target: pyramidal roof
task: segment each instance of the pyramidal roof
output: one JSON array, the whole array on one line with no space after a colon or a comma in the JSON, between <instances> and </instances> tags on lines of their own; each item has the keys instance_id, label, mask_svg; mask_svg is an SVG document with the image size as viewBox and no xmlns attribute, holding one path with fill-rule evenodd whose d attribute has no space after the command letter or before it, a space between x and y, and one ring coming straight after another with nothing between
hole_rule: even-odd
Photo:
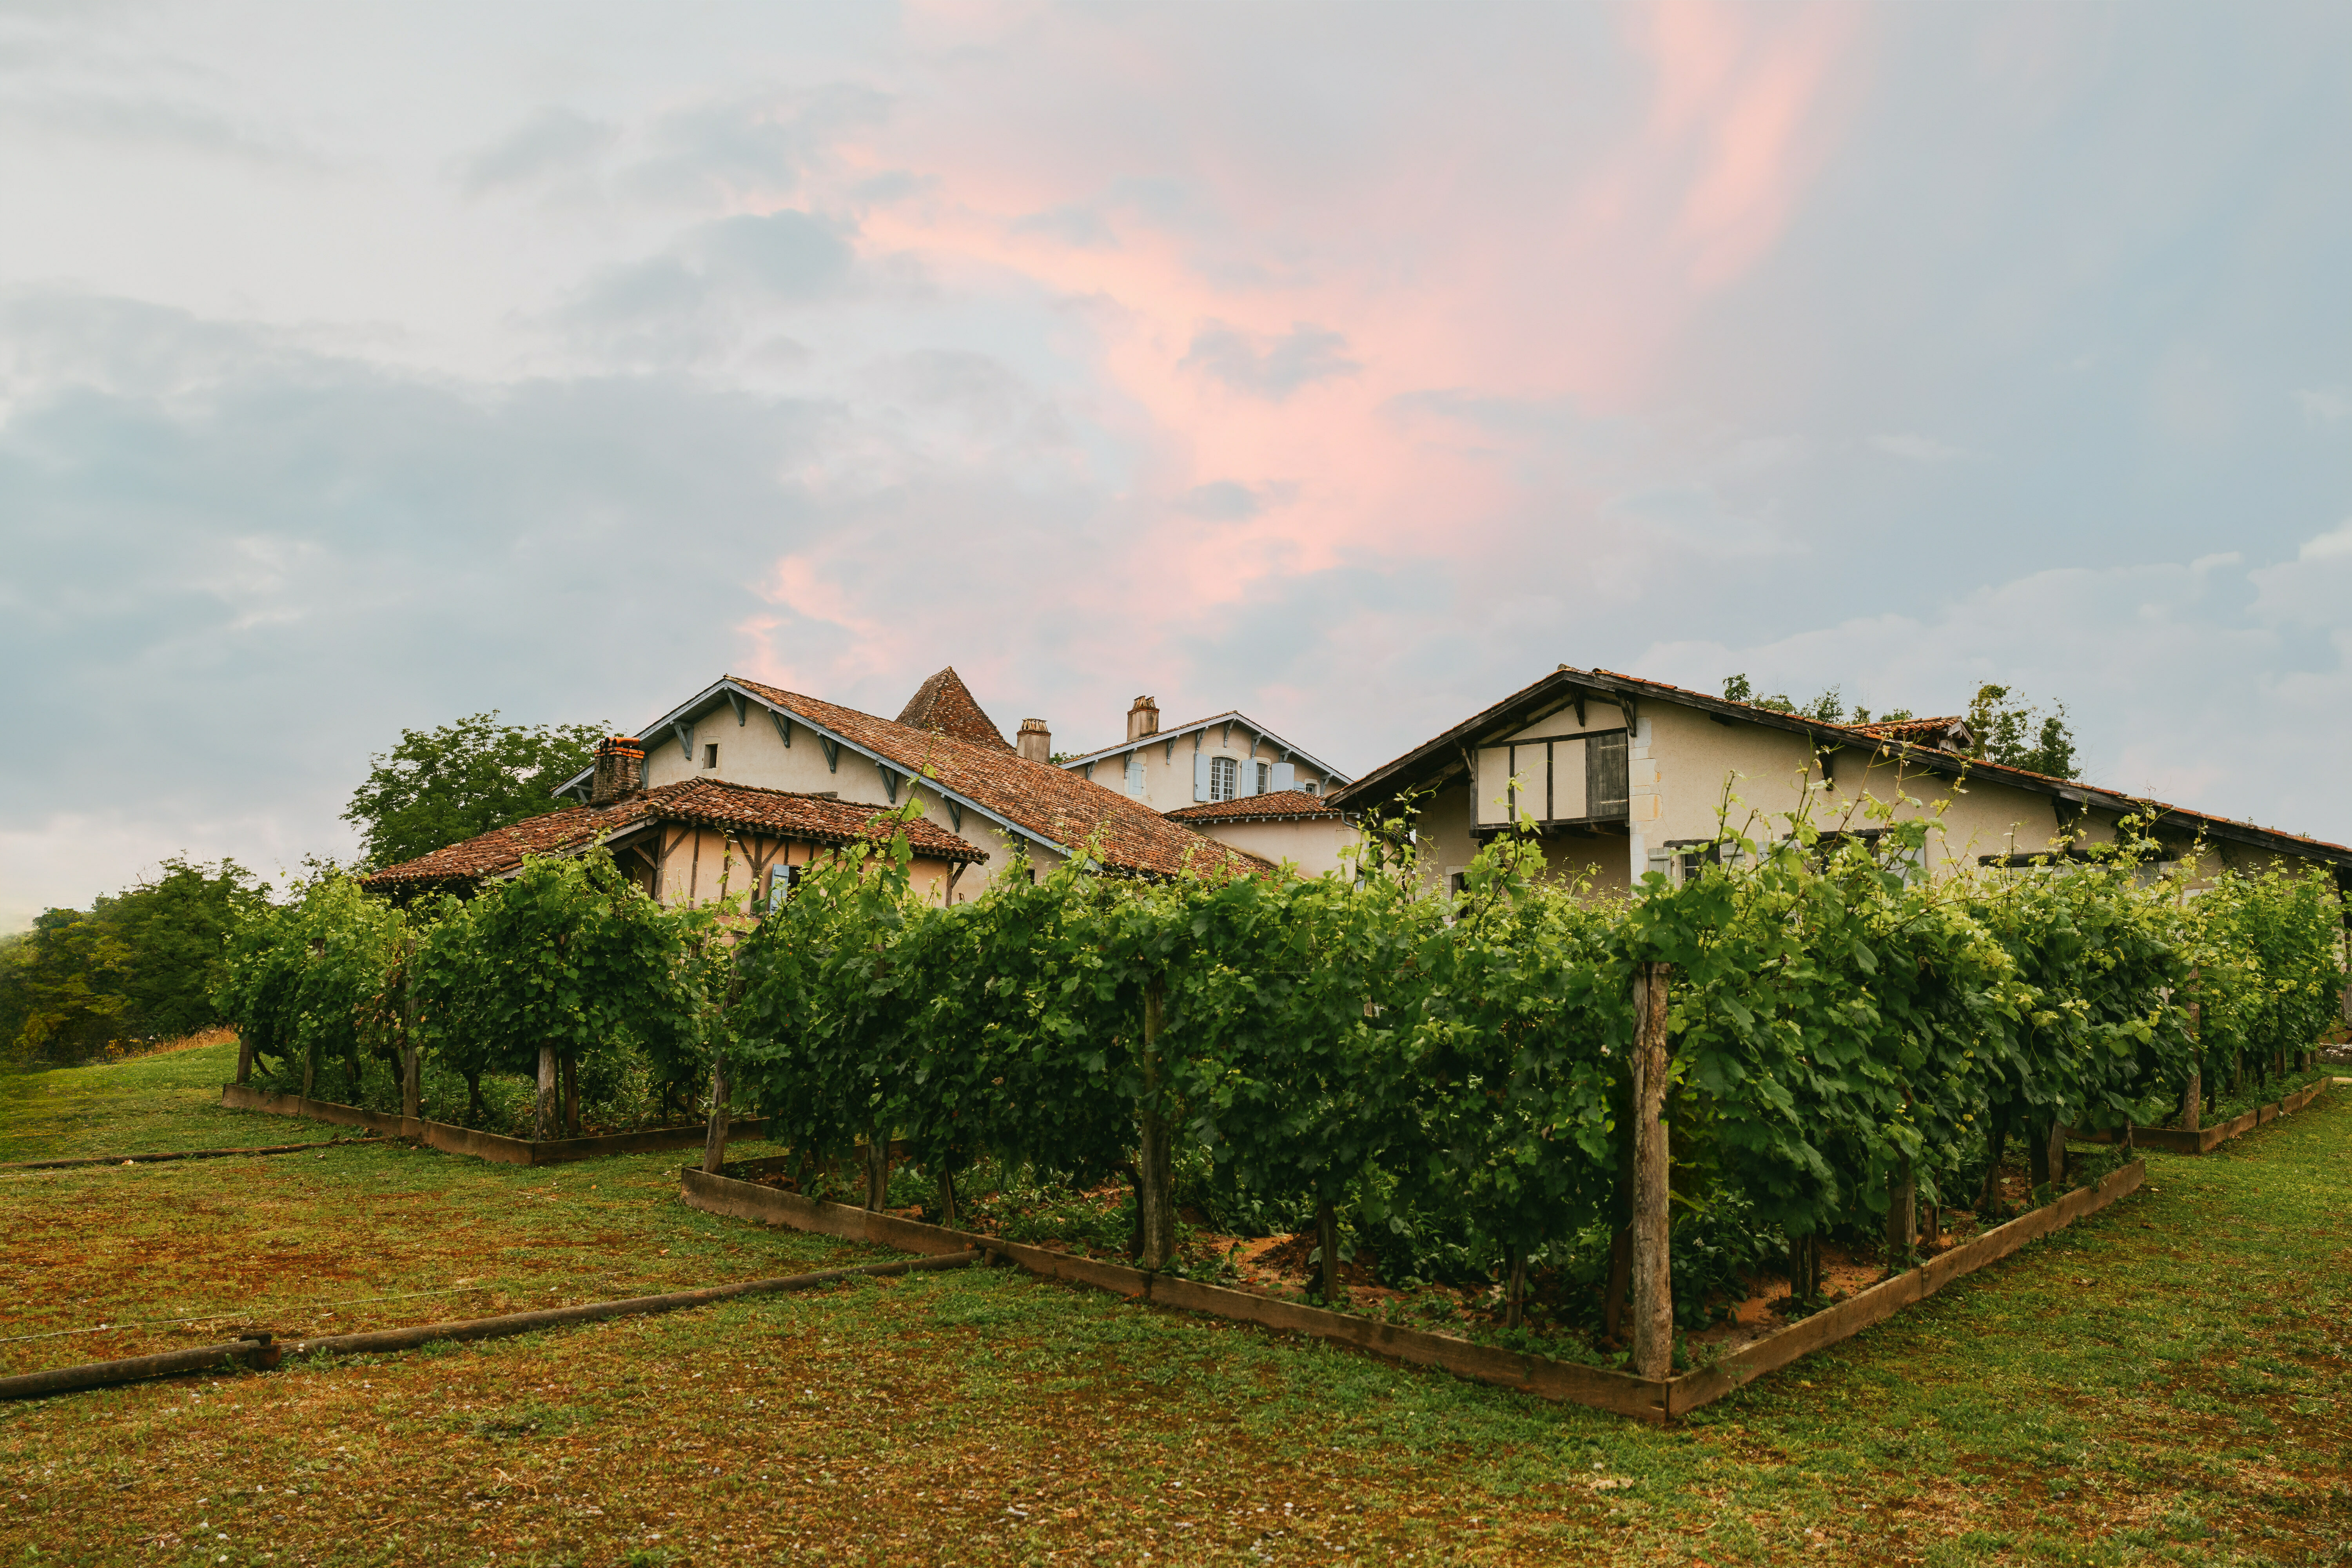
<instances>
[{"instance_id":1,"label":"pyramidal roof","mask_svg":"<svg viewBox=\"0 0 2352 1568\"><path fill-rule=\"evenodd\" d=\"M982 710L951 666L929 678L906 705L895 722L915 729L939 732L958 740L1010 752L1014 750Z\"/></svg>"}]
</instances>

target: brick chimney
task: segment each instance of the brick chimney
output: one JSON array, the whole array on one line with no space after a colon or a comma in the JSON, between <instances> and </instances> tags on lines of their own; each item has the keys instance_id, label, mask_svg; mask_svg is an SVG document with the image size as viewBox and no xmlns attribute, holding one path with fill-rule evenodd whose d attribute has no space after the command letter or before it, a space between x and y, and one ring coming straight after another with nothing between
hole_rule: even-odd
<instances>
[{"instance_id":1,"label":"brick chimney","mask_svg":"<svg viewBox=\"0 0 2352 1568\"><path fill-rule=\"evenodd\" d=\"M1127 719L1127 739L1130 741L1158 733L1160 726L1160 712L1155 699L1149 696L1139 696L1134 701Z\"/></svg>"},{"instance_id":2,"label":"brick chimney","mask_svg":"<svg viewBox=\"0 0 2352 1568\"><path fill-rule=\"evenodd\" d=\"M1051 735L1045 720L1036 718L1022 720L1017 735L1016 750L1021 757L1043 763L1050 763L1052 760Z\"/></svg>"},{"instance_id":3,"label":"brick chimney","mask_svg":"<svg viewBox=\"0 0 2352 1568\"><path fill-rule=\"evenodd\" d=\"M601 742L596 752L590 800L591 806L601 807L608 806L643 789L645 752L640 739L615 735Z\"/></svg>"}]
</instances>

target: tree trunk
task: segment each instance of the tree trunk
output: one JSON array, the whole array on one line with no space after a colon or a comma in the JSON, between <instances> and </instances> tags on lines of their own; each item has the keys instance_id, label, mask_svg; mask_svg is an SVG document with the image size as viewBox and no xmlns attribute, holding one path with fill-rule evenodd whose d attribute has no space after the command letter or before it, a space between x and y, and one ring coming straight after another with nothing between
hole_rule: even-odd
<instances>
[{"instance_id":1,"label":"tree trunk","mask_svg":"<svg viewBox=\"0 0 2352 1568\"><path fill-rule=\"evenodd\" d=\"M2184 1089L2180 1112L2180 1126L2184 1131L2196 1131L2200 1130L2200 1113L2202 1099L2202 1088L2200 1073L2192 1070L2188 1079Z\"/></svg>"},{"instance_id":2,"label":"tree trunk","mask_svg":"<svg viewBox=\"0 0 2352 1568\"><path fill-rule=\"evenodd\" d=\"M2030 1186L2038 1190L2051 1184L2053 1179L2050 1168L2050 1152L2052 1142L2048 1124L2029 1122L2027 1129L2027 1150Z\"/></svg>"},{"instance_id":3,"label":"tree trunk","mask_svg":"<svg viewBox=\"0 0 2352 1568\"><path fill-rule=\"evenodd\" d=\"M716 1174L722 1170L729 1131L729 1103L731 1089L727 1068L726 1052L723 1044L714 1052L711 1082L711 1106L706 1141L703 1169L706 1173Z\"/></svg>"},{"instance_id":4,"label":"tree trunk","mask_svg":"<svg viewBox=\"0 0 2352 1568\"><path fill-rule=\"evenodd\" d=\"M487 1118L487 1107L481 1097L479 1069L460 1069L468 1089L467 1119L470 1125L478 1128Z\"/></svg>"},{"instance_id":5,"label":"tree trunk","mask_svg":"<svg viewBox=\"0 0 2352 1568\"><path fill-rule=\"evenodd\" d=\"M1175 1216L1173 1212L1171 1131L1156 1104L1159 1083L1158 1045L1162 1027L1165 991L1155 983L1146 992L1143 1051L1146 1100L1140 1121L1137 1164L1140 1242L1137 1267L1148 1272L1164 1268L1172 1261L1175 1248Z\"/></svg>"},{"instance_id":6,"label":"tree trunk","mask_svg":"<svg viewBox=\"0 0 2352 1568\"><path fill-rule=\"evenodd\" d=\"M1977 1207L1980 1217L1997 1216L2000 1213L2000 1174L2007 1141L2008 1130L2005 1122L1994 1118L1988 1129L1989 1161L1987 1173L1978 1199Z\"/></svg>"},{"instance_id":7,"label":"tree trunk","mask_svg":"<svg viewBox=\"0 0 2352 1568\"><path fill-rule=\"evenodd\" d=\"M937 1178L940 1226L945 1228L956 1228L958 1222L958 1203L952 1170L943 1163L938 1168Z\"/></svg>"},{"instance_id":8,"label":"tree trunk","mask_svg":"<svg viewBox=\"0 0 2352 1568\"><path fill-rule=\"evenodd\" d=\"M1506 1289L1506 1326L1513 1330L1523 1325L1527 1268L1526 1251L1523 1247L1514 1245L1507 1248L1507 1273Z\"/></svg>"},{"instance_id":9,"label":"tree trunk","mask_svg":"<svg viewBox=\"0 0 2352 1568\"><path fill-rule=\"evenodd\" d=\"M1800 1303L1810 1303L1818 1299L1821 1289L1821 1267L1819 1237L1811 1235L1790 1238L1788 1245L1788 1268L1791 1299Z\"/></svg>"},{"instance_id":10,"label":"tree trunk","mask_svg":"<svg viewBox=\"0 0 2352 1568\"><path fill-rule=\"evenodd\" d=\"M401 976L400 1032L403 1118L411 1121L421 1120L421 1054L416 1039L417 1002L414 969L418 942L413 932L404 939Z\"/></svg>"},{"instance_id":11,"label":"tree trunk","mask_svg":"<svg viewBox=\"0 0 2352 1568\"><path fill-rule=\"evenodd\" d=\"M869 1130L866 1144L865 1162L866 1196L865 1207L869 1211L878 1212L885 1206L890 1171L889 1140L879 1130Z\"/></svg>"},{"instance_id":12,"label":"tree trunk","mask_svg":"<svg viewBox=\"0 0 2352 1568\"><path fill-rule=\"evenodd\" d=\"M1916 1173L1910 1162L1906 1160L1899 1176L1891 1183L1885 1233L1889 1273L1895 1272L1907 1266L1917 1248L1917 1216Z\"/></svg>"},{"instance_id":13,"label":"tree trunk","mask_svg":"<svg viewBox=\"0 0 2352 1568\"><path fill-rule=\"evenodd\" d=\"M1622 1343L1630 1280L1632 1252L1632 1228L1627 1225L1619 1227L1612 1237L1607 1281L1604 1290L1603 1315L1603 1337L1613 1345Z\"/></svg>"},{"instance_id":14,"label":"tree trunk","mask_svg":"<svg viewBox=\"0 0 2352 1568\"><path fill-rule=\"evenodd\" d=\"M302 1098L307 1100L313 1097L316 1070L316 1046L306 1047L303 1064Z\"/></svg>"},{"instance_id":15,"label":"tree trunk","mask_svg":"<svg viewBox=\"0 0 2352 1568\"><path fill-rule=\"evenodd\" d=\"M249 1031L240 1026L237 1064L235 1081L241 1086L249 1083L254 1057Z\"/></svg>"},{"instance_id":16,"label":"tree trunk","mask_svg":"<svg viewBox=\"0 0 2352 1568\"><path fill-rule=\"evenodd\" d=\"M556 1104L556 1054L552 1045L542 1045L539 1051L533 1137L543 1142L553 1137Z\"/></svg>"},{"instance_id":17,"label":"tree trunk","mask_svg":"<svg viewBox=\"0 0 2352 1568\"><path fill-rule=\"evenodd\" d=\"M2067 1181L2066 1128L2064 1122L2053 1120L2049 1129L2049 1139L2046 1163L2049 1180L2053 1188L2063 1186Z\"/></svg>"},{"instance_id":18,"label":"tree trunk","mask_svg":"<svg viewBox=\"0 0 2352 1568\"><path fill-rule=\"evenodd\" d=\"M1925 1206L1922 1229L1922 1244L1931 1249L1940 1246L1942 1239L1941 1204L1930 1204Z\"/></svg>"},{"instance_id":19,"label":"tree trunk","mask_svg":"<svg viewBox=\"0 0 2352 1568\"><path fill-rule=\"evenodd\" d=\"M1635 1184L1633 1226L1633 1362L1637 1375L1658 1380L1670 1376L1673 1347L1673 1305L1669 1252L1668 1180L1668 1136L1663 1115L1668 1066L1667 1005L1671 965L1648 962L1638 967L1633 989L1637 1029L1633 1055Z\"/></svg>"},{"instance_id":20,"label":"tree trunk","mask_svg":"<svg viewBox=\"0 0 2352 1568\"><path fill-rule=\"evenodd\" d=\"M577 1058L567 1054L561 1061L564 1136L577 1138L582 1134Z\"/></svg>"},{"instance_id":21,"label":"tree trunk","mask_svg":"<svg viewBox=\"0 0 2352 1568\"><path fill-rule=\"evenodd\" d=\"M1339 1237L1335 1205L1327 1200L1318 1202L1317 1234L1318 1260L1318 1287L1321 1300L1327 1305L1337 1303L1341 1298L1342 1287L1339 1275Z\"/></svg>"}]
</instances>

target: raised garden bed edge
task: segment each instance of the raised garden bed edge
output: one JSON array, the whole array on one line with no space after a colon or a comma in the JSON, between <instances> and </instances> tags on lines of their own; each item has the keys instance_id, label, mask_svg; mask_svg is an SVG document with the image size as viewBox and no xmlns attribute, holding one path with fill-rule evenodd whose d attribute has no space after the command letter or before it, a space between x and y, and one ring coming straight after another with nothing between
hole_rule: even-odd
<instances>
[{"instance_id":1,"label":"raised garden bed edge","mask_svg":"<svg viewBox=\"0 0 2352 1568\"><path fill-rule=\"evenodd\" d=\"M1687 1414L1811 1352L1844 1340L1966 1275L2124 1197L2145 1181L2145 1163L2135 1160L2090 1188L2078 1189L1837 1304L1679 1377L1659 1380L1473 1343L1466 1340L1111 1264L823 1201L690 1167L681 1172L681 1201L705 1212L931 1255L976 1249L1047 1278L1089 1285L1121 1297L1329 1340L1407 1363L1436 1366L1474 1380L1657 1423Z\"/></svg>"},{"instance_id":2,"label":"raised garden bed edge","mask_svg":"<svg viewBox=\"0 0 2352 1568\"><path fill-rule=\"evenodd\" d=\"M2196 1131L2134 1126L2130 1134L2132 1146L2179 1154L2202 1155L2257 1127L2303 1109L2333 1085L2333 1079L2323 1079L2283 1097L2279 1101L2263 1105ZM2116 1142L2116 1135L2109 1131L2087 1131L2069 1128L2065 1134L2072 1141L2103 1143Z\"/></svg>"},{"instance_id":3,"label":"raised garden bed edge","mask_svg":"<svg viewBox=\"0 0 2352 1568\"><path fill-rule=\"evenodd\" d=\"M446 1152L467 1155L499 1163L535 1165L566 1163L614 1154L667 1151L704 1143L708 1128L698 1124L561 1140L526 1140L317 1100L258 1089L247 1085L228 1084L222 1089L222 1106L367 1128L387 1136L410 1139ZM730 1134L756 1138L764 1129L759 1118L735 1118L730 1121Z\"/></svg>"}]
</instances>

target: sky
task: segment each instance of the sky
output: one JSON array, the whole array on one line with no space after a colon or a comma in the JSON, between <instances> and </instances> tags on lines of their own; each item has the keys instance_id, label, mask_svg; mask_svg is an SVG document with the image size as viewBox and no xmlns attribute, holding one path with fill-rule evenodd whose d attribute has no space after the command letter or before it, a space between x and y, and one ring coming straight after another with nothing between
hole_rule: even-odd
<instances>
[{"instance_id":1,"label":"sky","mask_svg":"<svg viewBox=\"0 0 2352 1568\"><path fill-rule=\"evenodd\" d=\"M2352 840L2352 8L2338 5L281 5L0 0L0 702L19 750L0 778L0 929L131 884L175 854L278 871L356 845L341 814L375 752L465 714L636 728L730 670L890 716L929 672L952 663L1003 729L1042 716L1068 752L1114 742L1138 693L1172 722L1236 707L1346 773L1362 773L1565 662L1714 689L1738 671L1766 690L1948 713L1989 680L2069 709L2091 781L2338 841Z\"/></svg>"}]
</instances>

